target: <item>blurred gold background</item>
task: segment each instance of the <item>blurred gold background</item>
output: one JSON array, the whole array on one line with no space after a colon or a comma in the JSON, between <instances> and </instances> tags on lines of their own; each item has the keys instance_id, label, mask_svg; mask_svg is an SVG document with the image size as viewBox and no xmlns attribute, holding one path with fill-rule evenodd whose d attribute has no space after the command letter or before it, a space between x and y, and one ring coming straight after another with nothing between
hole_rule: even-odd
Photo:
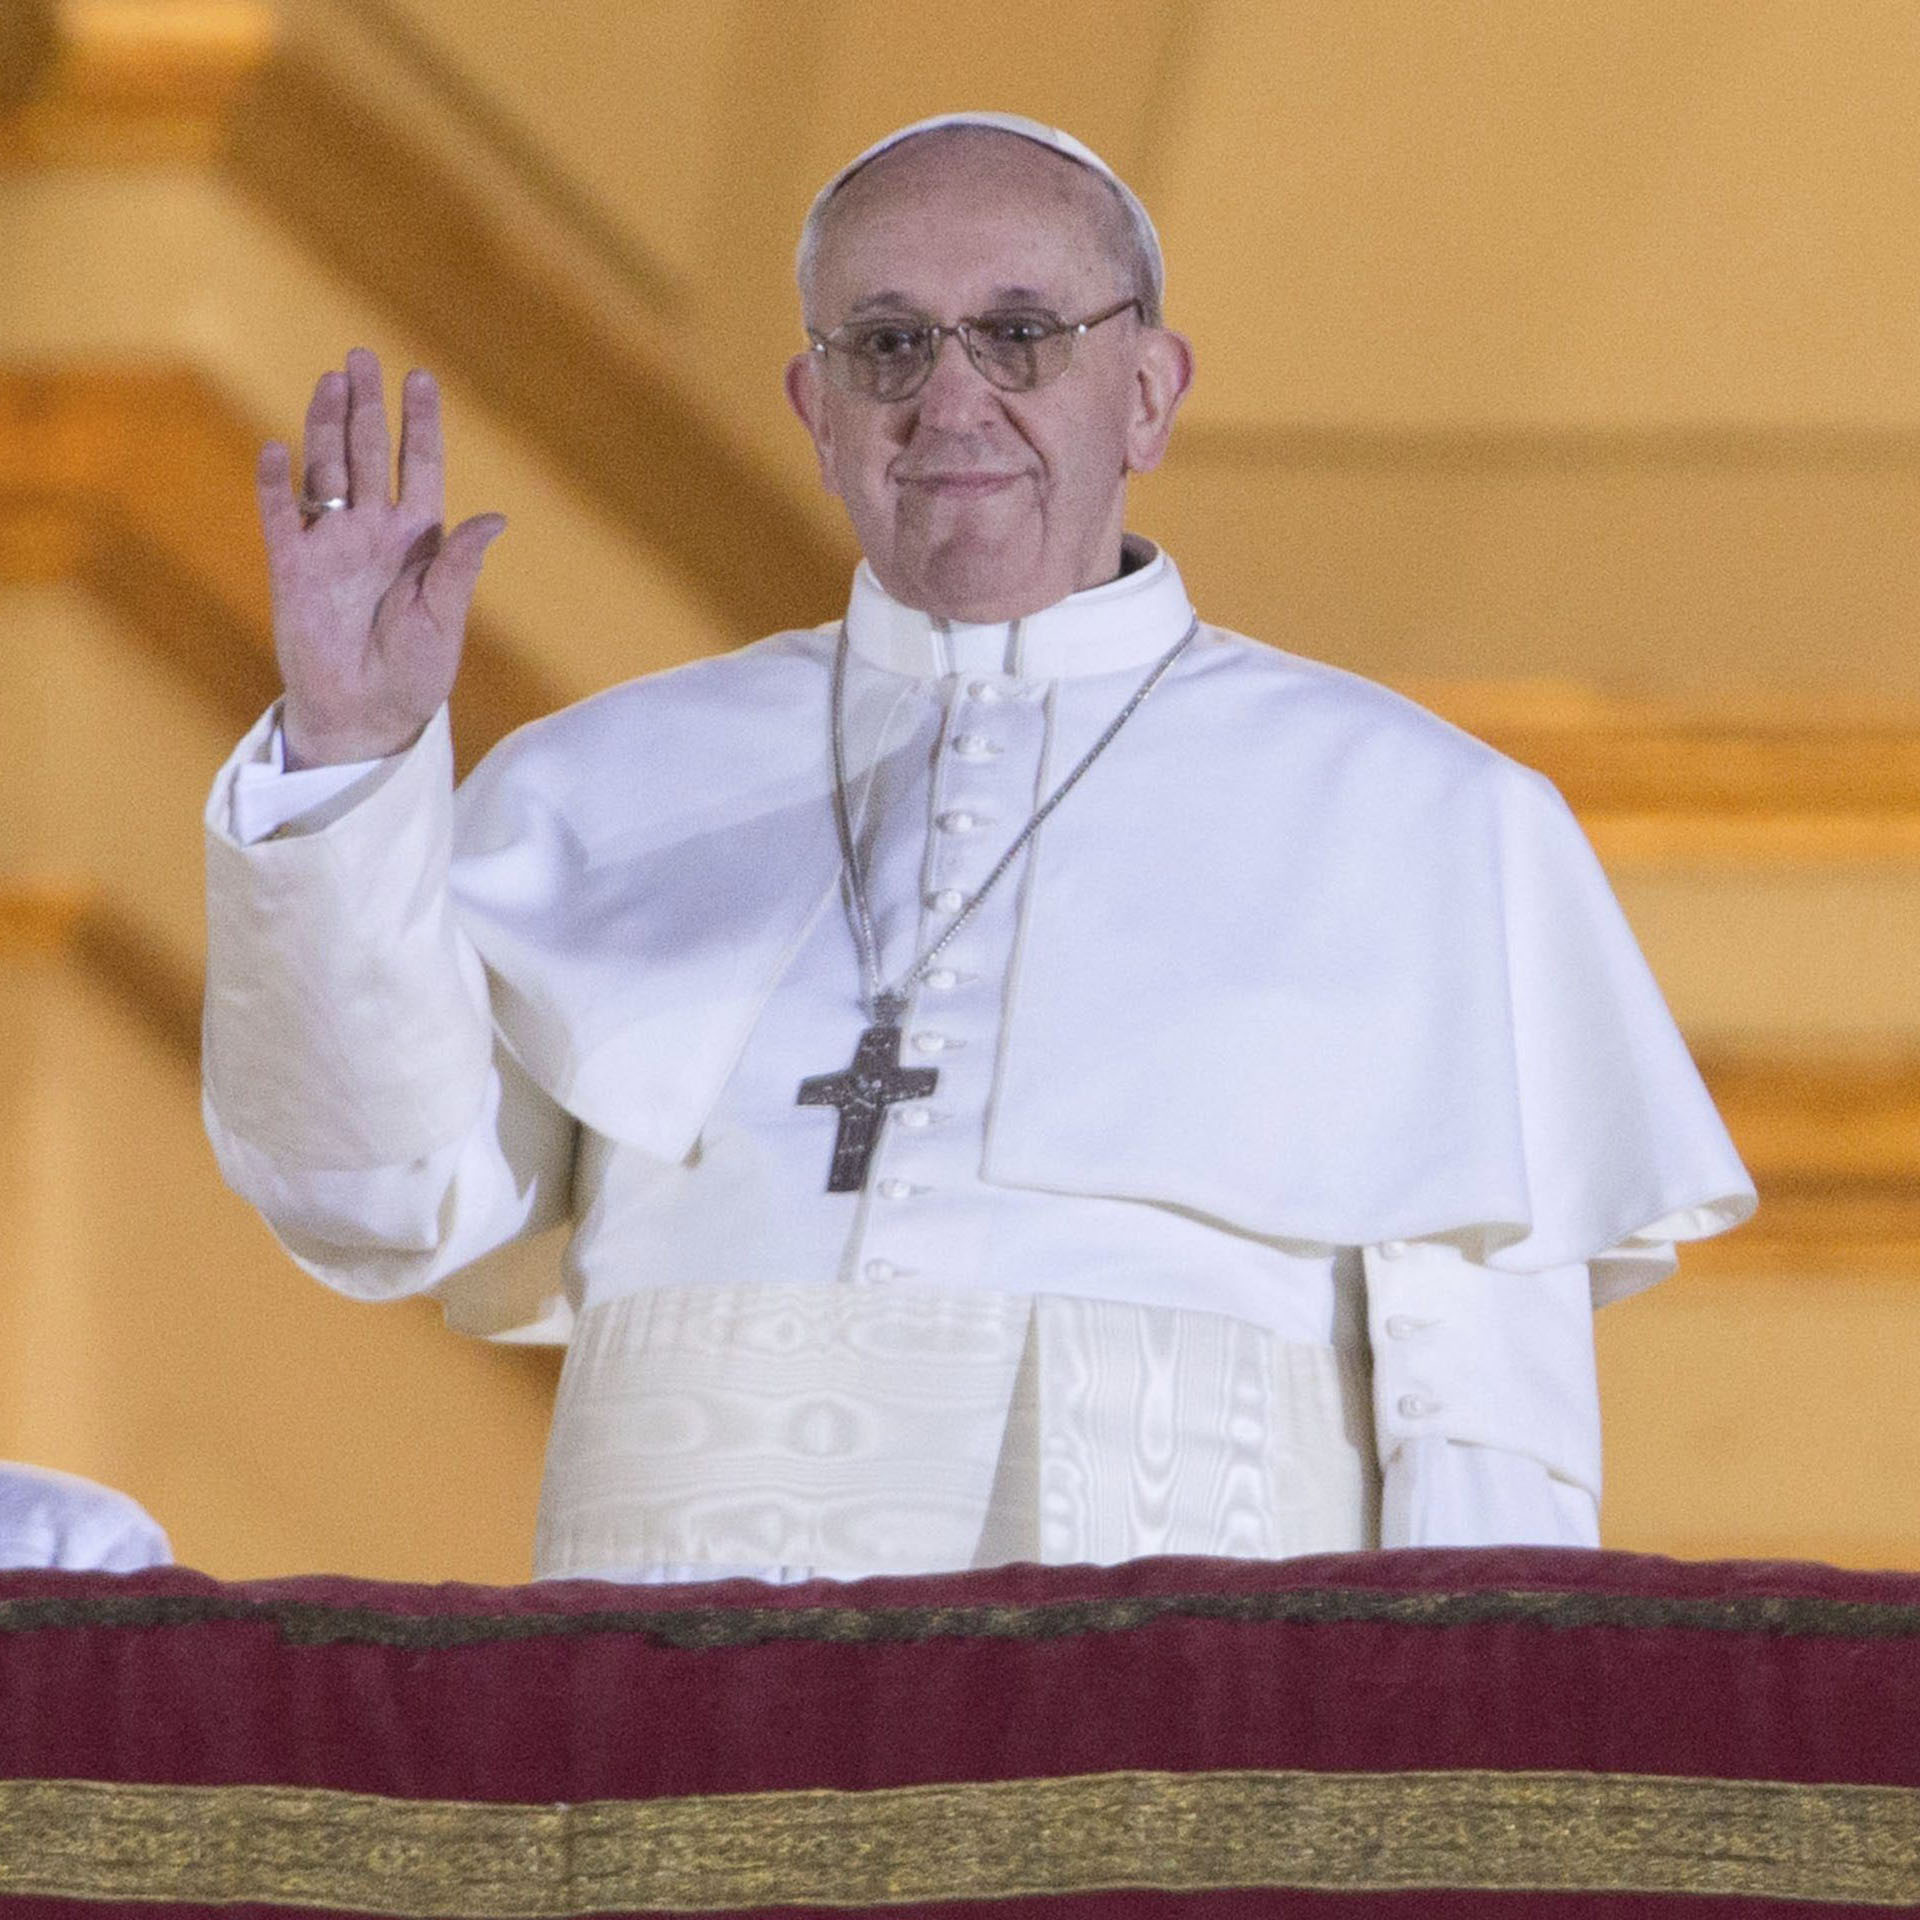
<instances>
[{"instance_id":1,"label":"blurred gold background","mask_svg":"<svg viewBox=\"0 0 1920 1920\"><path fill-rule=\"evenodd\" d=\"M1676 1281L1601 1317L1612 1546L1920 1568L1920 654L1913 645L1920 493L1920 15L1907 0L1473 0L1061 0L1017 10L809 0L0 0L0 1264L0 1453L105 1478L148 1503L187 1562L228 1577L320 1569L414 1579L525 1577L552 1357L457 1339L429 1306L354 1308L301 1277L216 1176L197 1120L198 816L213 769L274 690L248 472L256 443L296 426L312 376L356 342L439 370L449 390L456 512L505 509L457 720L467 756L519 720L616 679L837 611L854 554L776 389L797 333L790 246L817 182L887 127L956 105L1012 108L1073 128L1140 188L1168 244L1170 318L1196 341L1201 377L1166 471L1140 486L1133 522L1171 547L1208 617L1396 683L1558 779L1586 822L1764 1192L1758 1224L1688 1256Z\"/></svg>"}]
</instances>

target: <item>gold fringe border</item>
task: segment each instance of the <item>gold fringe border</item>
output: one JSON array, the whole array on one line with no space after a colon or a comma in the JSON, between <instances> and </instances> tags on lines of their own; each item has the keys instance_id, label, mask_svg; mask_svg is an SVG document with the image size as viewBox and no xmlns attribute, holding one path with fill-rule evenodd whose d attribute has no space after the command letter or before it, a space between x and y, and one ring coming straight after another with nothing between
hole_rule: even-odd
<instances>
[{"instance_id":1,"label":"gold fringe border","mask_svg":"<svg viewBox=\"0 0 1920 1920\"><path fill-rule=\"evenodd\" d=\"M1920 1900L1920 1788L1606 1774L1476 1771L1382 1773L1128 1771L1096 1775L845 1791L811 1790L549 1805L408 1799L275 1785L188 1787L59 1780L0 1780L0 1893L88 1900L332 1907L417 1920L483 1915L515 1920L639 1910L686 1915L785 1905L845 1908L1138 1889L1186 1892L1277 1888L1347 1892L1425 1889L1742 1896L1810 1902L1896 1905Z\"/></svg>"}]
</instances>

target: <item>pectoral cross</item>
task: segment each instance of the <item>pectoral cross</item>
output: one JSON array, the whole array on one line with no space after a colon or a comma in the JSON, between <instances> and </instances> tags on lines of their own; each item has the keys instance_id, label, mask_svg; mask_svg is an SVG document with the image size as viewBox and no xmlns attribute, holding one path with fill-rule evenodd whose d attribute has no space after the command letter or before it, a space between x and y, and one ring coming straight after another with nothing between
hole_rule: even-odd
<instances>
[{"instance_id":1,"label":"pectoral cross","mask_svg":"<svg viewBox=\"0 0 1920 1920\"><path fill-rule=\"evenodd\" d=\"M797 1104L836 1106L839 1116L827 1192L851 1192L863 1189L887 1106L932 1094L939 1072L932 1068L907 1069L898 1064L902 1030L890 1009L882 1008L881 1018L861 1032L850 1068L843 1071L809 1077L800 1084Z\"/></svg>"}]
</instances>

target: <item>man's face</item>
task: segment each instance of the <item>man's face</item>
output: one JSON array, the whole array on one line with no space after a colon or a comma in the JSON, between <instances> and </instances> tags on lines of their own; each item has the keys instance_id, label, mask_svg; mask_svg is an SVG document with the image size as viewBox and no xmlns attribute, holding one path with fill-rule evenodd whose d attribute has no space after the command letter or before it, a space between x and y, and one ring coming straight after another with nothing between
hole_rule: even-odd
<instances>
[{"instance_id":1,"label":"man's face","mask_svg":"<svg viewBox=\"0 0 1920 1920\"><path fill-rule=\"evenodd\" d=\"M1063 376L1025 394L1000 391L972 366L957 339L945 339L927 383L907 399L886 403L842 390L812 354L797 355L788 370L788 394L814 441L826 487L842 498L871 568L894 598L940 617L981 621L1017 618L1118 573L1126 474L1157 465L1190 374L1190 352L1177 335L1144 327L1131 310L1079 338ZM945 324L1002 309L1047 309L1074 323L1122 302L1133 290L1117 244L1118 213L1104 184L1087 170L1020 137L977 129L922 135L879 157L840 191L818 255L808 323L821 333L875 316Z\"/></svg>"}]
</instances>

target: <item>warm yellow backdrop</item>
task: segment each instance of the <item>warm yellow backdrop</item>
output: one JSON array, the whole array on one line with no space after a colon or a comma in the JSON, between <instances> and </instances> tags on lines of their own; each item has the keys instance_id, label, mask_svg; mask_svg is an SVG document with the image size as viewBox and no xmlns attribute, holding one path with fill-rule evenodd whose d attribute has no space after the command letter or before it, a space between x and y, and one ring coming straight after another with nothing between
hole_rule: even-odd
<instances>
[{"instance_id":1,"label":"warm yellow backdrop","mask_svg":"<svg viewBox=\"0 0 1920 1920\"><path fill-rule=\"evenodd\" d=\"M1399 683L1558 779L1587 824L1768 1196L1760 1224L1689 1260L1678 1280L1601 1318L1614 1545L1920 1565L1920 992L1920 674L1912 561L1920 513L1920 16L1900 0L1811 9L1793 0L1505 0L1418 10L1381 0L1066 0L1013 17L842 0L286 0L13 0L0 9L0 1299L0 1452L98 1475L146 1499L189 1561L228 1576L323 1568L420 1579L523 1576L552 1359L455 1340L430 1308L353 1309L305 1281L216 1179L198 1127L193 1050L200 948L197 816L212 769L273 688L246 474L252 445L296 422L312 374L357 341L440 370L450 393L457 510L504 508L458 721L467 752L559 699L835 609L853 556L776 389L797 325L788 280L793 232L816 182L887 126L954 105L1007 106L1073 127L1131 176L1156 212L1170 253L1170 316L1195 338L1202 376L1167 470L1140 486L1135 524L1167 541L1210 617Z\"/></svg>"}]
</instances>

